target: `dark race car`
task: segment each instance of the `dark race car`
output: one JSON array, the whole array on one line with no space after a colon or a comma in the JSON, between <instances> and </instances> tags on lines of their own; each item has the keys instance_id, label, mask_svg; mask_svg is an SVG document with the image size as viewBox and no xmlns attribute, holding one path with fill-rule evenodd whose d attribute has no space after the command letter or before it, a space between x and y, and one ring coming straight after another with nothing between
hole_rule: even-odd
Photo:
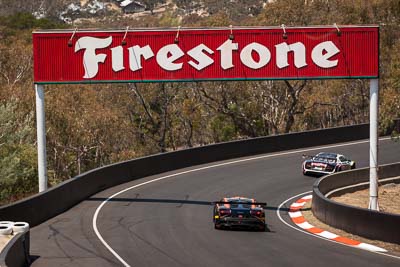
<instances>
[{"instance_id":1,"label":"dark race car","mask_svg":"<svg viewBox=\"0 0 400 267\"><path fill-rule=\"evenodd\" d=\"M254 199L242 197L227 197L229 198L224 198L217 202L214 202L213 218L215 229L230 228L247 228L256 229L261 231L265 231L265 213L263 207L265 207L267 203L258 203Z\"/></svg>"},{"instance_id":2,"label":"dark race car","mask_svg":"<svg viewBox=\"0 0 400 267\"><path fill-rule=\"evenodd\" d=\"M351 160L340 154L332 153L321 152L314 156L309 156L303 155L303 158L307 158L302 165L302 170L304 175L311 174L322 175L329 174L345 170L355 169L356 165L354 161Z\"/></svg>"}]
</instances>

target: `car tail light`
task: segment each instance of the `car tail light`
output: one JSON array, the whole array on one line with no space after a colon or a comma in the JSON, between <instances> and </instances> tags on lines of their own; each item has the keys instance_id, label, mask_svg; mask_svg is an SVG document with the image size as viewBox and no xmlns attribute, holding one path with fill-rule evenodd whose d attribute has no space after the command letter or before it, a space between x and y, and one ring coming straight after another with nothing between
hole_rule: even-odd
<instances>
[{"instance_id":1,"label":"car tail light","mask_svg":"<svg viewBox=\"0 0 400 267\"><path fill-rule=\"evenodd\" d=\"M220 216L230 215L231 214L231 210L229 209L220 209L219 212Z\"/></svg>"},{"instance_id":2,"label":"car tail light","mask_svg":"<svg viewBox=\"0 0 400 267\"><path fill-rule=\"evenodd\" d=\"M250 213L252 216L261 217L263 213L261 210L251 210Z\"/></svg>"},{"instance_id":3,"label":"car tail light","mask_svg":"<svg viewBox=\"0 0 400 267\"><path fill-rule=\"evenodd\" d=\"M335 167L336 166L330 165L328 164L326 167L326 171L333 171Z\"/></svg>"}]
</instances>

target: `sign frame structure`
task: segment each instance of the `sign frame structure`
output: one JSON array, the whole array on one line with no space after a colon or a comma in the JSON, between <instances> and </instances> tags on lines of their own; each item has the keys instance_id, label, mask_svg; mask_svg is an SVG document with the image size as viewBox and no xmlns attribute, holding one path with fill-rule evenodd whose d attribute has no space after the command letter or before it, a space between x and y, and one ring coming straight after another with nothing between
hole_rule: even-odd
<instances>
[{"instance_id":1,"label":"sign frame structure","mask_svg":"<svg viewBox=\"0 0 400 267\"><path fill-rule=\"evenodd\" d=\"M239 27L211 28L169 28L98 30L43 30L33 32L34 79L36 98L38 152L39 192L47 190L45 112L44 85L49 84L135 83L162 82L232 81L281 80L357 79L370 79L370 209L378 210L378 185L377 181L378 157L378 104L379 82L379 25L351 25L338 27L336 24L332 26L282 27Z\"/></svg>"},{"instance_id":2,"label":"sign frame structure","mask_svg":"<svg viewBox=\"0 0 400 267\"><path fill-rule=\"evenodd\" d=\"M352 78L371 79L379 77L379 28L375 26L344 26L339 29L329 26L283 28L277 27L245 27L204 29L200 28L109 30L39 31L33 32L34 58L34 79L37 84L65 83L162 82L229 80L347 79Z\"/></svg>"}]
</instances>

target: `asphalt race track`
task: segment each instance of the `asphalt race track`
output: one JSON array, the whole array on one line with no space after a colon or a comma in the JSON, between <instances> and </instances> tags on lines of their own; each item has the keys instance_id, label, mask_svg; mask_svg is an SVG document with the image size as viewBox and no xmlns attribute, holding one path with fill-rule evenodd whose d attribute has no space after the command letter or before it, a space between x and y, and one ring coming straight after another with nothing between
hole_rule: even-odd
<instances>
[{"instance_id":1,"label":"asphalt race track","mask_svg":"<svg viewBox=\"0 0 400 267\"><path fill-rule=\"evenodd\" d=\"M303 150L278 155L268 154L259 156L254 159L246 158L236 159L241 161L225 165L229 161L199 166L138 180L108 189L93 196L66 212L38 226L31 229L31 254L36 258L31 266L124 266L124 263L131 266L324 266L350 266L354 267L391 266L400 266L400 259L349 247L317 238L292 229L280 221L276 213L277 207L288 198L311 190L316 178L302 175L301 168ZM212 207L209 203L225 196L238 196L255 197L258 201L267 202L266 219L268 230L263 232L215 230L212 221ZM356 161L358 167L367 167L369 163L369 142L322 149L318 148L305 153L312 154L323 151L341 153ZM390 140L380 140L379 164L400 162L400 142L396 143ZM109 197L123 190L142 183L184 171L181 175L174 175L127 190L104 203ZM291 222L284 208L280 215L287 221ZM108 249L95 232L94 225L108 247ZM93 217L98 209L97 220Z\"/></svg>"}]
</instances>

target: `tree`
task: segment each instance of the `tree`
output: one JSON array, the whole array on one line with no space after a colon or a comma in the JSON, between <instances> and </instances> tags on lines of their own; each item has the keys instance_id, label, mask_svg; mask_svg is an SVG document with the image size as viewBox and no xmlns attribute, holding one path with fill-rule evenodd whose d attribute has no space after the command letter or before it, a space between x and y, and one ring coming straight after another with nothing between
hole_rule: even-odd
<instances>
[{"instance_id":1,"label":"tree","mask_svg":"<svg viewBox=\"0 0 400 267\"><path fill-rule=\"evenodd\" d=\"M128 88L132 91L131 97L136 99L136 103L140 104L140 109L136 109L132 105L129 109L132 124L142 142L146 142L150 141L157 150L153 151L166 152L168 147L168 135L171 130L172 118L171 104L175 97L176 91L172 84L169 88L168 84L162 83L153 87L153 90L146 90L147 98L137 84L130 84Z\"/></svg>"},{"instance_id":2,"label":"tree","mask_svg":"<svg viewBox=\"0 0 400 267\"><path fill-rule=\"evenodd\" d=\"M17 101L15 100L7 104L0 103L0 191L0 203L5 203L19 198L27 194L37 192L37 178L36 155L36 150L34 142L33 114L31 113L20 117L17 107Z\"/></svg>"},{"instance_id":3,"label":"tree","mask_svg":"<svg viewBox=\"0 0 400 267\"><path fill-rule=\"evenodd\" d=\"M243 22L250 17L256 16L262 11L263 5L263 1L259 0L224 0L220 1L208 0L204 0L204 6L210 15L214 15L220 13L226 14L228 19L238 24Z\"/></svg>"},{"instance_id":4,"label":"tree","mask_svg":"<svg viewBox=\"0 0 400 267\"><path fill-rule=\"evenodd\" d=\"M122 114L126 110L122 110L118 104L113 103L109 86L105 86L81 85L82 86L53 85L46 93L46 104L47 136L49 167L55 173L55 177L48 177L56 180L63 180L74 176L82 172L113 162L113 160L121 158L122 154L130 154L132 158L134 155L126 151L126 147L132 146L135 140L130 140L129 132L126 128L127 124ZM120 153L121 156L115 156Z\"/></svg>"},{"instance_id":5,"label":"tree","mask_svg":"<svg viewBox=\"0 0 400 267\"><path fill-rule=\"evenodd\" d=\"M202 3L200 1L186 0L175 0L177 7L181 9L185 15L188 15L200 8L202 7Z\"/></svg>"},{"instance_id":6,"label":"tree","mask_svg":"<svg viewBox=\"0 0 400 267\"><path fill-rule=\"evenodd\" d=\"M22 82L27 79L29 79L29 77L32 73L32 55L31 50L31 46L26 44L23 40L21 40L16 37L12 37L9 41L13 43L5 45L0 43L0 80L7 86L13 88L17 83Z\"/></svg>"}]
</instances>

